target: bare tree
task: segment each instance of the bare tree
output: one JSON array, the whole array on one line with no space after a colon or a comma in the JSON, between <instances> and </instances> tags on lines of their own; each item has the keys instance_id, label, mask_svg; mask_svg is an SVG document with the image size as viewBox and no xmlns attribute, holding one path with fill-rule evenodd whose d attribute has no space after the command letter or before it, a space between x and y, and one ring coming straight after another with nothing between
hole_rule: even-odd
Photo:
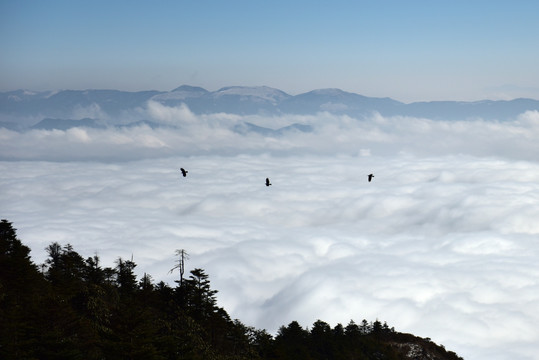
<instances>
[{"instance_id":1,"label":"bare tree","mask_svg":"<svg viewBox=\"0 0 539 360\"><path fill-rule=\"evenodd\" d=\"M189 258L189 254L183 249L177 249L175 252L178 257L177 264L168 272L171 273L175 270L179 268L180 276L179 284L181 288L183 285L183 278L185 262Z\"/></svg>"}]
</instances>

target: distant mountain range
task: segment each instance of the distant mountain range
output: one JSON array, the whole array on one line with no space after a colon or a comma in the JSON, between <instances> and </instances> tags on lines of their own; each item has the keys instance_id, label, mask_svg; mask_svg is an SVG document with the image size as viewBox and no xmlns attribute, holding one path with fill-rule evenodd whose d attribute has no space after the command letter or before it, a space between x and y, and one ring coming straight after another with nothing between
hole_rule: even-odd
<instances>
[{"instance_id":1,"label":"distant mountain range","mask_svg":"<svg viewBox=\"0 0 539 360\"><path fill-rule=\"evenodd\" d=\"M54 128L63 129L75 126L96 127L126 125L125 119L130 119L138 123L143 121L150 126L158 125L141 116L150 100L172 107L184 104L195 114L224 113L243 115L259 114L264 115L299 114L311 115L322 112L352 116L359 119L378 113L385 117L398 115L429 118L435 120L464 120L478 118L503 121L511 119L528 110L539 110L539 101L531 99L518 99L507 101L494 101L488 100L472 102L448 101L416 102L407 104L388 98L369 97L336 89L320 89L293 96L277 89L264 86L256 87L230 86L212 92L200 87L184 85L168 92L154 91L129 92L116 90L67 90L51 92L34 92L23 90L0 93L0 126L16 130L33 128L49 129ZM246 125L239 131L253 130L252 126ZM78 123L66 123L62 120L78 121ZM295 130L304 131L308 129L299 128Z\"/></svg>"}]
</instances>

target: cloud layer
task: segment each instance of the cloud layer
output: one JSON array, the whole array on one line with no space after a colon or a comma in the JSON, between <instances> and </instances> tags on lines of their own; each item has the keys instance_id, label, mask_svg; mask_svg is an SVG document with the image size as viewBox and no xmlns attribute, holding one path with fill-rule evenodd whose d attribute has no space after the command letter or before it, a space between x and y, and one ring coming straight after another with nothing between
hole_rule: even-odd
<instances>
[{"instance_id":1,"label":"cloud layer","mask_svg":"<svg viewBox=\"0 0 539 360\"><path fill-rule=\"evenodd\" d=\"M508 123L464 122L439 122L426 119L373 117L364 121L324 114L314 117L241 117L219 114L196 118L187 110L159 106L153 108L152 119L173 124L179 128L72 129L65 131L31 131L23 134L0 129L2 158L18 161L0 161L0 216L14 222L20 238L32 248L33 261L40 263L46 258L44 248L51 242L71 243L84 257L99 253L104 264L111 265L118 256L135 258L138 273L148 272L157 280L173 281L177 274L167 274L174 264L174 250L184 248L191 254L187 268L204 267L218 293L219 304L244 323L273 331L295 319L307 327L319 318L330 323L380 319L399 330L430 338L467 359L532 359L538 351L539 253L539 144L539 114L531 111ZM297 122L315 126L314 133L296 133L270 138L254 134L240 135L228 129L242 120L274 128ZM190 170L187 178L180 177L179 166ZM264 187L264 178L271 177L272 187ZM366 174L375 173L374 181L368 184Z\"/></svg>"},{"instance_id":2,"label":"cloud layer","mask_svg":"<svg viewBox=\"0 0 539 360\"><path fill-rule=\"evenodd\" d=\"M383 117L375 113L369 119L359 120L350 117L323 113L313 116L284 115L271 117L222 114L195 115L185 106L169 107L151 100L145 109L141 109L138 115L165 126L152 128L144 124L139 126L101 129L89 128L73 128L66 130L36 130L20 133L0 128L0 160L97 160L110 161L177 156L260 154L287 155L310 154L329 155L338 154L355 155L359 154L390 155L405 153L421 156L464 154L485 157L500 157L523 160L539 161L539 111L531 111L521 114L517 119L501 122L478 120L472 121L435 121L427 119L397 116L393 117ZM268 137L255 132L244 134L233 130L247 122L259 126L276 129L293 124L311 125L313 132L291 131L284 136Z\"/></svg>"}]
</instances>

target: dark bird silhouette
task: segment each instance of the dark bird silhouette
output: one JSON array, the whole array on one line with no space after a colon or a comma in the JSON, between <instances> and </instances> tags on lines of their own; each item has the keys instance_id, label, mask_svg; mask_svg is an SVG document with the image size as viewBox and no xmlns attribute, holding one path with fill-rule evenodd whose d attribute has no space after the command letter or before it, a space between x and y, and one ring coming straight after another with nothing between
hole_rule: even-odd
<instances>
[{"instance_id":1,"label":"dark bird silhouette","mask_svg":"<svg viewBox=\"0 0 539 360\"><path fill-rule=\"evenodd\" d=\"M180 169L180 170L184 178L185 176L186 178L188 171L183 168Z\"/></svg>"},{"instance_id":2,"label":"dark bird silhouette","mask_svg":"<svg viewBox=\"0 0 539 360\"><path fill-rule=\"evenodd\" d=\"M373 174L369 174L368 177L368 181L371 182L371 181L374 176Z\"/></svg>"},{"instance_id":3,"label":"dark bird silhouette","mask_svg":"<svg viewBox=\"0 0 539 360\"><path fill-rule=\"evenodd\" d=\"M266 178L266 184L265 182L266 186L268 186L272 185L270 182L269 178Z\"/></svg>"}]
</instances>

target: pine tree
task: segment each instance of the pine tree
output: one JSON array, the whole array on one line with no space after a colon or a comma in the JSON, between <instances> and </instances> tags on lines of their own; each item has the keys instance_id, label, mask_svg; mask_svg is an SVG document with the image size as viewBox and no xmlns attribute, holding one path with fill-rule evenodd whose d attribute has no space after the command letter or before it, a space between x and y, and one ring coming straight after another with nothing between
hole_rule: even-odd
<instances>
[{"instance_id":1,"label":"pine tree","mask_svg":"<svg viewBox=\"0 0 539 360\"><path fill-rule=\"evenodd\" d=\"M375 334L380 334L382 331L382 324L377 318L374 323L372 325L372 333Z\"/></svg>"},{"instance_id":2,"label":"pine tree","mask_svg":"<svg viewBox=\"0 0 539 360\"><path fill-rule=\"evenodd\" d=\"M46 284L34 263L30 259L30 249L17 238L16 230L8 220L0 220L0 333L0 359L11 359L30 358L34 356L33 350L36 344L36 336L42 329L35 316L43 309L39 300L41 295L48 292Z\"/></svg>"},{"instance_id":3,"label":"pine tree","mask_svg":"<svg viewBox=\"0 0 539 360\"><path fill-rule=\"evenodd\" d=\"M361 331L358 325L352 320L351 319L349 323L345 328L345 335L350 338L354 338L359 336L361 333Z\"/></svg>"},{"instance_id":4,"label":"pine tree","mask_svg":"<svg viewBox=\"0 0 539 360\"><path fill-rule=\"evenodd\" d=\"M371 327L366 319L363 319L361 324L360 329L361 334L365 335L370 333L371 331Z\"/></svg>"},{"instance_id":5,"label":"pine tree","mask_svg":"<svg viewBox=\"0 0 539 360\"><path fill-rule=\"evenodd\" d=\"M100 259L96 253L93 257L88 257L86 260L85 275L85 279L88 283L92 284L99 285L103 284L105 280L105 275L104 271L100 266Z\"/></svg>"},{"instance_id":6,"label":"pine tree","mask_svg":"<svg viewBox=\"0 0 539 360\"><path fill-rule=\"evenodd\" d=\"M301 327L297 321L292 321L287 327L281 326L275 338L275 348L278 359L309 359L309 348L307 342L309 336L309 332Z\"/></svg>"},{"instance_id":7,"label":"pine tree","mask_svg":"<svg viewBox=\"0 0 539 360\"><path fill-rule=\"evenodd\" d=\"M323 321L317 320L313 325L310 333L311 347L312 351L316 352L317 357L323 359L329 359L334 358L334 351L333 334L330 325Z\"/></svg>"},{"instance_id":8,"label":"pine tree","mask_svg":"<svg viewBox=\"0 0 539 360\"><path fill-rule=\"evenodd\" d=\"M136 265L133 261L127 260L123 260L120 256L116 261L116 281L120 291L121 295L129 295L133 294L137 287L136 279L136 275L134 273L134 269Z\"/></svg>"},{"instance_id":9,"label":"pine tree","mask_svg":"<svg viewBox=\"0 0 539 360\"><path fill-rule=\"evenodd\" d=\"M209 276L205 273L203 269L197 268L191 271L191 275L187 281L187 297L189 310L190 312L196 320L207 320L216 309L216 298L217 290L211 290L210 285Z\"/></svg>"}]
</instances>

